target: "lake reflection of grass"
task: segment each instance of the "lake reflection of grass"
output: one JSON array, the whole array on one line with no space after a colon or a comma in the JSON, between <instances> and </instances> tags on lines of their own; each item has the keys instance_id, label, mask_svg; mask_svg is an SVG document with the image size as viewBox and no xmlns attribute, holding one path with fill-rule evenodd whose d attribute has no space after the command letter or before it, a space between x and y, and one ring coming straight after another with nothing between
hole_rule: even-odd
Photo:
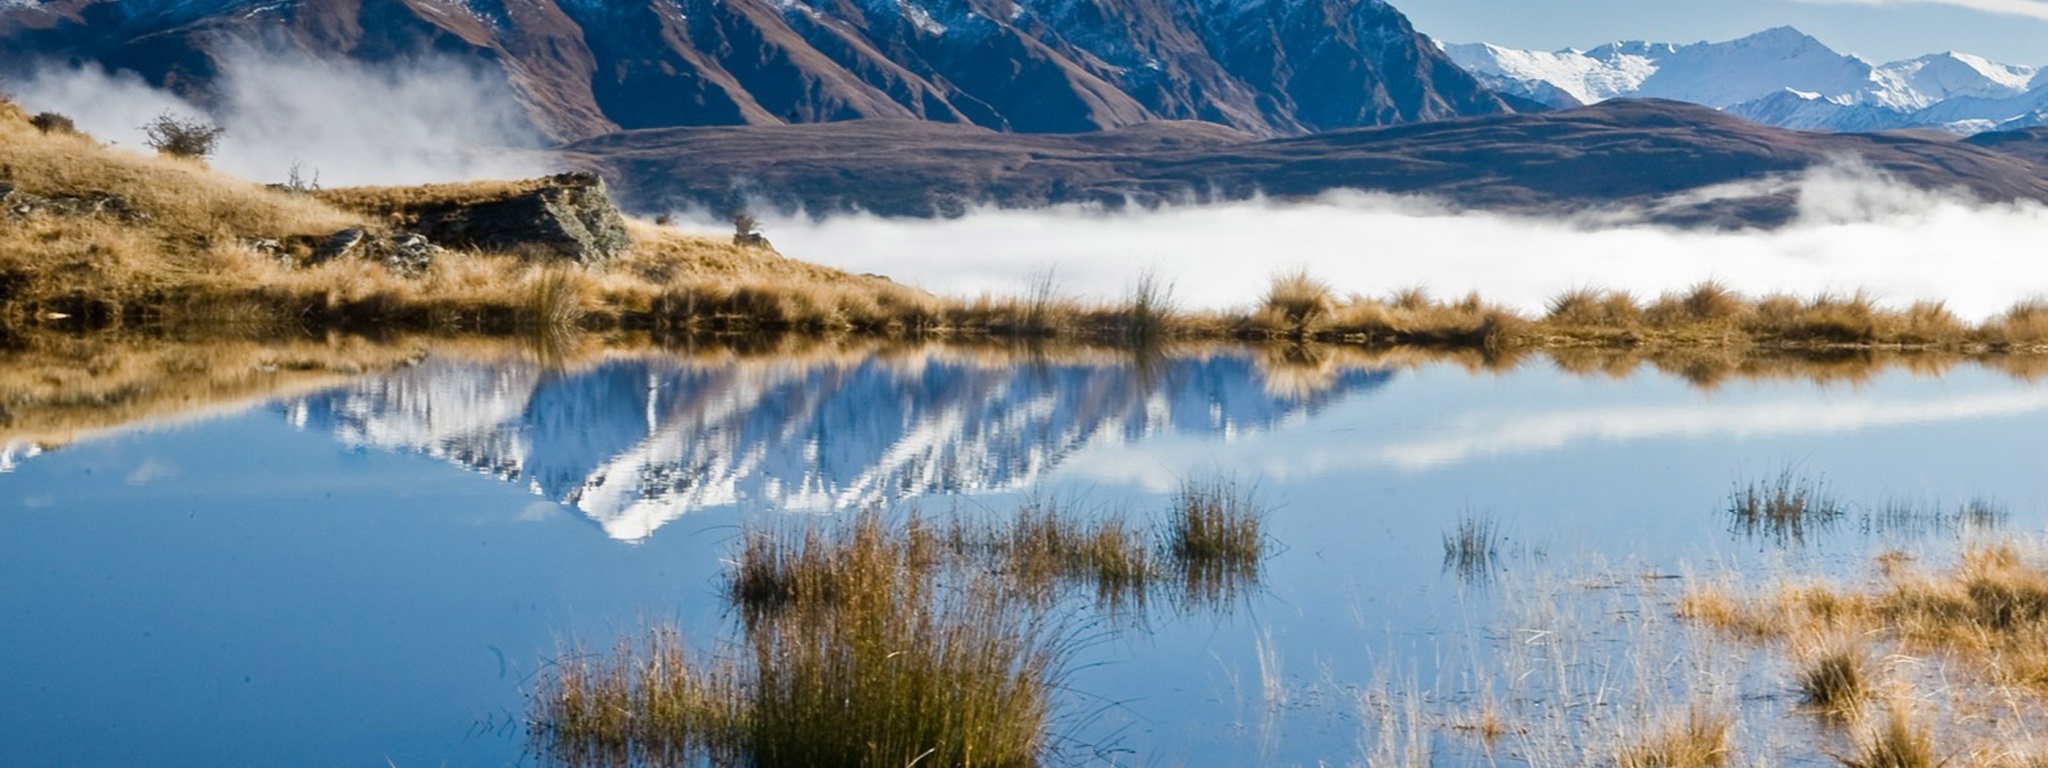
<instances>
[{"instance_id":1,"label":"lake reflection of grass","mask_svg":"<svg viewBox=\"0 0 2048 768\"><path fill-rule=\"evenodd\" d=\"M672 764L698 760L758 766L837 765L1034 766L1046 745L1054 689L1075 639L1073 610L1090 605L1108 615L1143 608L1150 592L1181 586L1183 604L1214 606L1251 588L1266 550L1253 500L1233 483L1189 483L1160 530L1138 529L1114 513L1085 517L1048 502L1032 501L1007 521L890 519L873 510L799 528L751 528L730 565L727 595L740 615L738 640L720 656L694 655L674 629L657 629L617 644L609 656L570 655L554 664L533 700L532 734L546 754L569 765ZM1065 587L1084 587L1081 607L1061 599Z\"/></svg>"},{"instance_id":2,"label":"lake reflection of grass","mask_svg":"<svg viewBox=\"0 0 2048 768\"><path fill-rule=\"evenodd\" d=\"M810 334L699 335L634 331L536 334L523 337L326 334L315 336L265 326L189 328L151 332L0 334L0 441L24 440L46 445L65 444L84 434L233 407L346 382L353 377L395 369L431 356L575 372L624 355L658 356L709 368L851 367L873 359L908 369L936 361L1009 370L1046 365L1130 367L1142 373L1159 370L1161 360L1226 355L1245 355L1269 397L1304 402L1346 385L1348 374L1446 367L1500 374L1528 365L1546 363L1575 375L1623 377L1651 369L1708 389L1736 380L1789 380L1826 384L1866 382L1892 369L1937 376L1958 365L1979 365L2030 381L2048 372L2048 355L1975 355L1872 349L1827 352L1775 349L1616 348L1476 349L1449 347L1387 347L1292 342L1253 345L1167 344L1135 353L1126 347L1047 342L1026 344L987 339L949 342ZM1149 388L1171 384L1140 376Z\"/></svg>"}]
</instances>

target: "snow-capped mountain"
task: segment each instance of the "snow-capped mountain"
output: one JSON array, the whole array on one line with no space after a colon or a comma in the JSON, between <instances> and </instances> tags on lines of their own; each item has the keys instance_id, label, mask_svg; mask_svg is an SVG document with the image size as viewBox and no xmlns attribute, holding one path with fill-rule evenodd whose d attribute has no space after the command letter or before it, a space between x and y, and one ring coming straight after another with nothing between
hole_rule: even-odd
<instances>
[{"instance_id":1,"label":"snow-capped mountain","mask_svg":"<svg viewBox=\"0 0 2048 768\"><path fill-rule=\"evenodd\" d=\"M354 445L420 453L525 486L534 493L576 508L616 539L637 540L694 509L747 502L791 509L836 510L934 492L1022 488L1087 445L1137 440L1162 433L1237 434L1269 429L1388 380L1387 372L1348 370L1320 389L1301 395L1272 391L1251 358L1238 355L1174 358L1144 368L1124 363L1053 363L1012 366L941 355L819 363L772 361L702 365L665 357L619 358L575 373L550 373L528 365L433 361L276 406L292 423Z\"/></svg>"},{"instance_id":2,"label":"snow-capped mountain","mask_svg":"<svg viewBox=\"0 0 2048 768\"><path fill-rule=\"evenodd\" d=\"M1685 44L1621 42L1589 49L1552 52L1521 51L1483 43L1444 46L1450 56L1491 88L1558 106L1593 103L1613 98L1665 98L1716 107L1764 124L1797 129L1844 132L1929 127L1964 133L2023 127L2048 98L2048 76L2038 67L2009 65L1954 51L1879 65L1835 50L1796 29L1781 27L1731 41Z\"/></svg>"},{"instance_id":3,"label":"snow-capped mountain","mask_svg":"<svg viewBox=\"0 0 2048 768\"><path fill-rule=\"evenodd\" d=\"M474 65L509 84L544 135L568 141L623 129L713 125L764 125L890 118L973 124L1005 131L1062 133L1114 128L1159 119L1205 120L1265 136L1510 112L1510 101L1482 87L1383 0L57 0L20 6L0 5L0 74L49 62L94 62L202 100L249 46L370 62L409 62L430 54Z\"/></svg>"}]
</instances>

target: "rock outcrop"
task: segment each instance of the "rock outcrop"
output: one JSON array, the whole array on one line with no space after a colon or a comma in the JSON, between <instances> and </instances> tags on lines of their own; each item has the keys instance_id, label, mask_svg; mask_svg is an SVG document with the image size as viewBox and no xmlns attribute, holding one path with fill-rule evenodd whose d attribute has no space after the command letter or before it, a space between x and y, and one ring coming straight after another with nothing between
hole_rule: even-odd
<instances>
[{"instance_id":1,"label":"rock outcrop","mask_svg":"<svg viewBox=\"0 0 2048 768\"><path fill-rule=\"evenodd\" d=\"M19 218L40 215L83 217L106 216L130 223L148 221L151 215L136 207L123 196L103 193L92 193L87 195L46 197L22 192L13 183L0 181L0 208L9 216Z\"/></svg>"},{"instance_id":2,"label":"rock outcrop","mask_svg":"<svg viewBox=\"0 0 2048 768\"><path fill-rule=\"evenodd\" d=\"M362 227L343 229L315 242L301 243L310 247L310 255L302 261L291 259L292 263L312 266L346 258L368 259L380 262L392 273L406 277L415 277L425 273L444 250L419 233L403 232L386 235L375 235ZM260 251L280 251L274 241L259 241L250 245Z\"/></svg>"},{"instance_id":3,"label":"rock outcrop","mask_svg":"<svg viewBox=\"0 0 2048 768\"><path fill-rule=\"evenodd\" d=\"M403 208L413 230L435 244L515 253L531 257L564 259L587 265L601 265L623 254L630 244L624 220L612 202L602 179L592 173L565 173L517 187L514 193L488 199L429 202Z\"/></svg>"}]
</instances>

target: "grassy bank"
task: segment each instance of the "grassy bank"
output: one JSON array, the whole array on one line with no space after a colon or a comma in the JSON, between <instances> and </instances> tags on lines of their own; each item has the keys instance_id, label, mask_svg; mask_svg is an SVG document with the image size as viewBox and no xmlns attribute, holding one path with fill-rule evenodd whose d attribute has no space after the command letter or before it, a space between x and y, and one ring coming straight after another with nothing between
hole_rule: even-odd
<instances>
[{"instance_id":1,"label":"grassy bank","mask_svg":"<svg viewBox=\"0 0 2048 768\"><path fill-rule=\"evenodd\" d=\"M173 323L231 323L300 329L391 329L509 333L531 328L642 329L675 334L829 332L898 337L1038 339L1127 344L1233 340L1466 350L1493 357L1536 349L1784 351L1928 350L1975 355L2048 350L2048 302L2027 302L1983 323L1964 323L1937 303L1885 308L1865 294L1743 297L1713 282L1649 299L1587 288L1559 295L1542 314L1517 313L1474 296L1441 299L1417 289L1378 295L1346 293L1305 273L1282 274L1238 312L1181 310L1158 279L1142 279L1121 301L1091 302L1066 296L1048 279L1012 296L940 297L893 282L788 259L764 248L633 221L624 256L602 266L586 267L521 253L456 248L440 255L419 275L400 276L374 260L350 258L303 267L307 251L323 237L348 227L383 236L405 226L400 211L529 192L530 181L308 191L274 188L213 172L197 160L142 155L63 129L40 129L12 105L0 100L0 180L24 195L93 202L89 209L9 213L0 233L0 326L94 329Z\"/></svg>"}]
</instances>

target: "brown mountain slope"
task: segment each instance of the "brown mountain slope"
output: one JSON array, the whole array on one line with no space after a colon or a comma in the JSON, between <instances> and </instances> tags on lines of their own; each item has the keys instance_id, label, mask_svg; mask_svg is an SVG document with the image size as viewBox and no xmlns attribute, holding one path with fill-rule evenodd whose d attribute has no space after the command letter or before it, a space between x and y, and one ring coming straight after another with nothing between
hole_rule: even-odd
<instances>
[{"instance_id":1,"label":"brown mountain slope","mask_svg":"<svg viewBox=\"0 0 2048 768\"><path fill-rule=\"evenodd\" d=\"M49 61L98 62L204 101L236 51L252 48L372 62L404 62L431 55L467 62L504 79L544 134L558 139L588 138L619 128L804 123L871 118L914 119L1023 132L1088 132L1160 119L1209 121L1268 136L1509 112L1510 101L1483 88L1382 0L493 0L57 0L41 5L0 5L0 71L30 69Z\"/></svg>"},{"instance_id":2,"label":"brown mountain slope","mask_svg":"<svg viewBox=\"0 0 2048 768\"><path fill-rule=\"evenodd\" d=\"M1634 208L1656 221L1716 227L1786 223L1797 209L1793 189L1769 182L1825 163L1854 161L1921 189L1958 188L1984 200L2048 200L2048 170L2028 157L1944 138L1909 135L1805 133L1756 125L1705 107L1664 101L1619 101L1557 113L1503 116L1259 140L1195 123L1160 123L1126 130L1071 136L1004 135L969 127L890 121L868 121L810 126L678 129L627 132L568 145L563 153L573 163L600 169L617 182L630 205L643 209L700 207L726 212L751 205L822 212L857 209L899 216L947 215L977 204L1031 206L1068 202L1157 204L1177 201L1313 195L1341 188L1424 195L1456 205L1513 212L1553 214Z\"/></svg>"}]
</instances>

